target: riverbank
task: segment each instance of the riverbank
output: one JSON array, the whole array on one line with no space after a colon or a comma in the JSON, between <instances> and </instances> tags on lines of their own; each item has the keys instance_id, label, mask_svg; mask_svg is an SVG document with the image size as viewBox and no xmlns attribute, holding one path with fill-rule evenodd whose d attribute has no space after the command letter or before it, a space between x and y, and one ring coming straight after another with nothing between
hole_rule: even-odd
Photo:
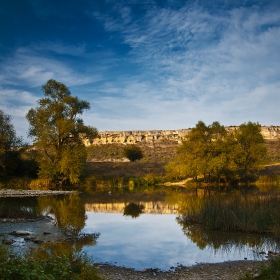
<instances>
[{"instance_id":1,"label":"riverbank","mask_svg":"<svg viewBox=\"0 0 280 280\"><path fill-rule=\"evenodd\" d=\"M76 191L61 191L43 190L20 190L4 189L0 189L0 197L24 197L39 196L58 195L65 195L73 193L76 193Z\"/></svg>"},{"instance_id":2,"label":"riverbank","mask_svg":"<svg viewBox=\"0 0 280 280\"><path fill-rule=\"evenodd\" d=\"M120 267L108 265L99 265L99 275L107 280L114 280L118 279L127 280L153 280L157 279L166 280L225 280L237 280L244 276L247 273L249 273L256 278L259 274L259 270L262 265L266 265L270 262L266 261L249 261L245 260L243 261L231 261L220 263L212 263L198 264L194 266L188 267L183 266L179 266L169 271L163 271L156 269L147 269L143 271L138 271L131 269Z\"/></svg>"},{"instance_id":3,"label":"riverbank","mask_svg":"<svg viewBox=\"0 0 280 280\"><path fill-rule=\"evenodd\" d=\"M260 266L264 264L268 264L268 261L255 261L244 260L240 261L229 261L221 263L207 263L194 265L189 267L178 264L178 267L172 267L167 271L163 271L155 268L151 269L146 269L139 271L133 269L106 264L101 263L97 263L99 275L105 280L115 280L119 279L124 280L155 280L153 279L178 280L197 279L206 280L220 280L224 279L236 280L248 273L254 275L258 275ZM30 247L41 246L20 236L16 237L12 233L18 231L30 232L30 236L35 237L34 240L38 240L43 243L56 242L60 243L65 241L67 237L63 229L57 226L54 226L54 222L51 218L45 217L45 219L31 222L32 221L21 221L23 222L12 221L0 222L0 242L4 244L4 240L13 240L12 244L7 246L12 246L15 251L23 253Z\"/></svg>"},{"instance_id":4,"label":"riverbank","mask_svg":"<svg viewBox=\"0 0 280 280\"><path fill-rule=\"evenodd\" d=\"M157 279L177 279L175 280L184 279L239 279L240 276L244 276L246 272L252 272L255 276L258 272L256 268L264 262L254 262L245 260L243 261L238 261L213 264L200 264L190 267L179 265L176 267L171 267L169 271L162 271L158 269L146 269L142 271L138 271L123 267L119 267L103 264L98 264L100 276L107 280L116 279L129 280L140 279L144 280ZM63 229L56 225L54 220L50 217L43 217L45 216L34 219L25 219L17 218L0 220L0 242L5 246L13 248L14 250L22 253L30 247L37 247L41 243L56 243L58 244L67 242L68 236ZM14 235L17 231L19 232L30 233L27 237Z\"/></svg>"}]
</instances>

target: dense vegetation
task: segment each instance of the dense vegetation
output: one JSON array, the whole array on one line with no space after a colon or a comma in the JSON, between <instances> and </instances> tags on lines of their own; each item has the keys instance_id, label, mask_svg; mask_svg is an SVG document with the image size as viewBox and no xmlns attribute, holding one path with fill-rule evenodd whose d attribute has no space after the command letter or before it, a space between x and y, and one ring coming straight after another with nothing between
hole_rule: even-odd
<instances>
[{"instance_id":1,"label":"dense vegetation","mask_svg":"<svg viewBox=\"0 0 280 280\"><path fill-rule=\"evenodd\" d=\"M85 254L77 252L63 250L62 246L52 245L51 244L46 247L39 247L36 249L31 250L24 256L20 256L11 252L4 246L0 244L0 278L7 280L24 280L28 279L33 280L37 279L44 280L69 279L78 280L78 279L101 280L97 273L97 269L91 259Z\"/></svg>"},{"instance_id":2,"label":"dense vegetation","mask_svg":"<svg viewBox=\"0 0 280 280\"><path fill-rule=\"evenodd\" d=\"M243 124L231 131L226 130L219 122L214 122L208 126L200 120L196 126L186 136L183 144L178 147L177 154L174 160L167 165L167 172L174 177L184 178L188 176L193 178L196 182L200 175L202 175L206 183L216 182L219 183L222 181L228 184L240 182L247 183L256 179L260 171L266 162L267 158L267 151L263 137L260 132L261 128L260 124L249 122Z\"/></svg>"},{"instance_id":3,"label":"dense vegetation","mask_svg":"<svg viewBox=\"0 0 280 280\"><path fill-rule=\"evenodd\" d=\"M208 197L198 197L194 196L184 199L180 206L180 215L178 218L178 222L186 226L202 225L210 229L216 229L230 231L238 231L262 233L271 233L278 237L280 233L280 198L274 194L262 194L264 195L248 194L243 196L238 193L236 194L224 193L226 194L215 195Z\"/></svg>"}]
</instances>

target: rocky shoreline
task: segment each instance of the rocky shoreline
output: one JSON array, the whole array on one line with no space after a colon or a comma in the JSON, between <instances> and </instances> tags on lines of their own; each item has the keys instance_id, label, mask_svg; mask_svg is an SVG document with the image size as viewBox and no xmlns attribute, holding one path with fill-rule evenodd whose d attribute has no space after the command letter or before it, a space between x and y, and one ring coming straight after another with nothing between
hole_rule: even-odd
<instances>
[{"instance_id":1,"label":"rocky shoreline","mask_svg":"<svg viewBox=\"0 0 280 280\"><path fill-rule=\"evenodd\" d=\"M39 196L58 195L67 195L72 193L76 193L76 191L62 191L44 190L18 190L4 189L0 189L0 197L22 197L27 196L25 197L35 196Z\"/></svg>"},{"instance_id":2,"label":"rocky shoreline","mask_svg":"<svg viewBox=\"0 0 280 280\"><path fill-rule=\"evenodd\" d=\"M141 271L136 271L136 270L123 267L119 267L106 264L99 264L99 270L100 276L107 280L153 280L157 279L166 280L237 280L241 278L239 277L244 277L246 273L251 274L256 279L259 275L259 270L261 266L268 264L268 261L251 261L245 260L243 261L231 261L220 263L208 263L198 264L194 266L188 267L180 265L173 269L168 271L164 271L157 269L148 269Z\"/></svg>"}]
</instances>

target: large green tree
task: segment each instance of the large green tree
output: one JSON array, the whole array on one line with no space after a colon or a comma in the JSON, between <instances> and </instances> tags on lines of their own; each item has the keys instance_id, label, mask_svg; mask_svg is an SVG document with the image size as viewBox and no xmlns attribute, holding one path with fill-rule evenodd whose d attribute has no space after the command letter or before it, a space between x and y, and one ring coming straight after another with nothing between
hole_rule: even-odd
<instances>
[{"instance_id":1,"label":"large green tree","mask_svg":"<svg viewBox=\"0 0 280 280\"><path fill-rule=\"evenodd\" d=\"M214 122L207 127L203 121L199 121L195 127L186 135L182 145L178 146L177 155L174 162L169 164L167 168L170 172L176 174L178 177L178 171L181 176L191 176L196 181L198 175L202 174L206 183L207 182L211 181L213 176L218 174L221 168L221 164L222 158L221 154L222 143L226 133L225 128L218 122Z\"/></svg>"},{"instance_id":2,"label":"large green tree","mask_svg":"<svg viewBox=\"0 0 280 280\"><path fill-rule=\"evenodd\" d=\"M254 180L266 161L266 148L264 144L264 140L261 134L261 126L257 123L248 122L241 125L231 131L227 130L217 122L213 122L210 126L206 126L204 122L199 121L195 127L186 135L182 144L178 148L176 158L167 165L167 171L175 177L181 177L192 176L195 181L200 174L204 177L204 181L208 183L214 181L219 182L222 180L229 184L235 181L243 182L247 183Z\"/></svg>"},{"instance_id":3,"label":"large green tree","mask_svg":"<svg viewBox=\"0 0 280 280\"><path fill-rule=\"evenodd\" d=\"M267 161L267 151L266 147L264 143L264 139L261 133L261 125L257 123L249 122L241 125L233 132L234 137L236 140L237 149L239 152L238 158L237 156L236 159L238 166L238 173L241 181L246 182L253 180L257 177L259 172Z\"/></svg>"},{"instance_id":4,"label":"large green tree","mask_svg":"<svg viewBox=\"0 0 280 280\"><path fill-rule=\"evenodd\" d=\"M42 86L45 97L38 100L38 107L30 109L26 116L30 125L28 135L34 139L34 144L39 153L38 160L40 169L38 177L51 179L54 183L62 183L66 182L75 183L79 182L79 176L86 160L86 149L82 141L87 138L90 139L97 137L98 133L96 128L84 125L83 120L80 118L84 111L90 109L90 105L88 101L81 100L76 97L72 96L68 88L62 83L50 79L46 84Z\"/></svg>"}]
</instances>

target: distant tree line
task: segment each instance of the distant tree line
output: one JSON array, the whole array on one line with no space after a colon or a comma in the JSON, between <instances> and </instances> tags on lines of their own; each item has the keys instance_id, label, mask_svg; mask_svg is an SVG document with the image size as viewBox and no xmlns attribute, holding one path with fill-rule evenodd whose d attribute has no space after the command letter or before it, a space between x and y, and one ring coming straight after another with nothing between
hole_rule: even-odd
<instances>
[{"instance_id":1,"label":"distant tree line","mask_svg":"<svg viewBox=\"0 0 280 280\"><path fill-rule=\"evenodd\" d=\"M83 143L83 139L92 139L98 136L98 132L96 128L84 125L81 115L90 108L89 102L74 97L65 85L54 80L49 80L42 88L45 97L38 100L38 107L30 109L26 116L29 123L28 136L33 139L33 146L28 146L21 137L17 136L11 121L11 117L0 110L0 176L38 176L49 180L56 185L77 183L86 161L86 148ZM231 130L227 130L217 121L208 126L200 120L195 127L186 135L183 142L178 148L176 157L166 167L168 174L176 178L192 177L196 182L201 175L206 183L223 182L230 184L236 182L242 182L246 183L254 180L266 161L267 153L261 133L261 126L257 123L247 122ZM142 150L136 145L127 145L123 150L123 155L131 161L140 160L143 156Z\"/></svg>"},{"instance_id":2,"label":"distant tree line","mask_svg":"<svg viewBox=\"0 0 280 280\"><path fill-rule=\"evenodd\" d=\"M199 176L203 177L205 183L222 182L229 184L236 182L240 182L247 183L255 180L259 172L263 167L266 162L267 156L267 151L264 143L264 139L261 133L261 126L257 123L250 122L242 124L230 131L225 129L225 127L218 122L214 122L208 126L200 120L195 127L186 135L182 144L178 147L177 154L174 160L169 163L166 167L168 173L174 177L181 178L192 177L197 182Z\"/></svg>"}]
</instances>

